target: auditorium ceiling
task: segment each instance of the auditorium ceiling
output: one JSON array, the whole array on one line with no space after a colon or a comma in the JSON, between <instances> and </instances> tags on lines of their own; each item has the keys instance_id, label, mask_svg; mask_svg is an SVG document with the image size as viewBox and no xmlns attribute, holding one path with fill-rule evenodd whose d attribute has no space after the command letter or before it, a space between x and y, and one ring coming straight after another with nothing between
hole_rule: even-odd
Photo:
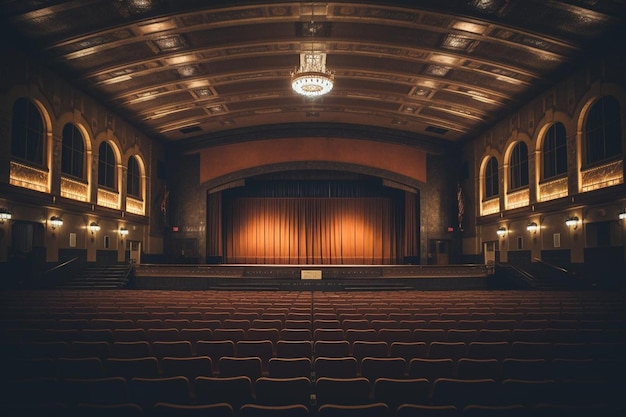
<instances>
[{"instance_id":1,"label":"auditorium ceiling","mask_svg":"<svg viewBox=\"0 0 626 417\"><path fill-rule=\"evenodd\" d=\"M26 51L156 138L189 146L203 146L269 131L289 131L314 132L317 127L358 127L385 137L425 147L460 142L475 136L563 77L600 46L622 44L626 25L626 2L622 0L420 0L365 2L346 1L316 2L196 0L5 0L0 3L0 21L5 38L22 45ZM325 53L327 68L335 73L335 88L327 95L316 99L304 98L291 91L290 74L299 65L300 53L313 49Z\"/></svg>"}]
</instances>

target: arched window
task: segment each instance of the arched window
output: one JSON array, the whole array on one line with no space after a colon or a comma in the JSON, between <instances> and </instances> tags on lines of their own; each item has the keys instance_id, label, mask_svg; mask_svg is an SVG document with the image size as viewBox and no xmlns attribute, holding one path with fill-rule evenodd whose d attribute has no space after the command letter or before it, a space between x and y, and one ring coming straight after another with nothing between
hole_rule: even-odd
<instances>
[{"instance_id":1,"label":"arched window","mask_svg":"<svg viewBox=\"0 0 626 417\"><path fill-rule=\"evenodd\" d=\"M498 163L495 157L491 157L487 163L485 171L485 194L485 198L490 198L499 195L498 178Z\"/></svg>"},{"instance_id":2,"label":"arched window","mask_svg":"<svg viewBox=\"0 0 626 417\"><path fill-rule=\"evenodd\" d=\"M98 185L114 189L116 189L115 182L115 176L116 164L115 155L111 146L107 142L102 142L99 147L98 176Z\"/></svg>"},{"instance_id":3,"label":"arched window","mask_svg":"<svg viewBox=\"0 0 626 417\"><path fill-rule=\"evenodd\" d=\"M519 142L514 147L511 155L510 164L510 188L513 190L527 186L528 186L529 182L528 155L528 150L527 145L523 142Z\"/></svg>"},{"instance_id":4,"label":"arched window","mask_svg":"<svg viewBox=\"0 0 626 417\"><path fill-rule=\"evenodd\" d=\"M543 165L542 179L548 179L567 172L567 156L566 133L564 125L561 123L556 123L550 126L544 137L542 149Z\"/></svg>"},{"instance_id":5,"label":"arched window","mask_svg":"<svg viewBox=\"0 0 626 417\"><path fill-rule=\"evenodd\" d=\"M585 124L585 164L592 164L612 157L621 154L622 150L620 113L619 104L616 98L609 96L605 96L594 103L588 113Z\"/></svg>"},{"instance_id":6,"label":"arched window","mask_svg":"<svg viewBox=\"0 0 626 417\"><path fill-rule=\"evenodd\" d=\"M63 173L79 178L84 178L84 140L82 134L76 126L70 123L69 123L64 126L62 134L62 163L61 165Z\"/></svg>"},{"instance_id":7,"label":"arched window","mask_svg":"<svg viewBox=\"0 0 626 417\"><path fill-rule=\"evenodd\" d=\"M141 180L141 176L139 164L135 156L131 156L128 161L127 176L127 195L139 198L142 198Z\"/></svg>"},{"instance_id":8,"label":"arched window","mask_svg":"<svg viewBox=\"0 0 626 417\"><path fill-rule=\"evenodd\" d=\"M13 156L32 163L40 165L44 165L44 157L45 135L43 118L37 107L29 100L25 98L20 98L13 104L12 133L11 152Z\"/></svg>"}]
</instances>

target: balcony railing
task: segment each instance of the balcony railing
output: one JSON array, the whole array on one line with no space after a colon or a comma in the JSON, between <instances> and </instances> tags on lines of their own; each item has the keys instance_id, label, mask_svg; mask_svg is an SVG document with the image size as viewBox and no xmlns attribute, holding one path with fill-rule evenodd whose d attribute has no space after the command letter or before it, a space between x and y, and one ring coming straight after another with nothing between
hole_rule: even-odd
<instances>
[{"instance_id":1,"label":"balcony railing","mask_svg":"<svg viewBox=\"0 0 626 417\"><path fill-rule=\"evenodd\" d=\"M581 176L581 192L587 192L624 183L623 172L623 162L621 159L582 171Z\"/></svg>"},{"instance_id":2,"label":"balcony railing","mask_svg":"<svg viewBox=\"0 0 626 417\"><path fill-rule=\"evenodd\" d=\"M513 191L507 194L506 199L506 209L513 209L521 207L529 206L529 197L530 195L529 188L524 188L524 189Z\"/></svg>"},{"instance_id":3,"label":"balcony railing","mask_svg":"<svg viewBox=\"0 0 626 417\"><path fill-rule=\"evenodd\" d=\"M107 190L99 187L98 191L98 195L97 204L106 207L116 209L120 209L120 202L119 193L115 191Z\"/></svg>"},{"instance_id":4,"label":"balcony railing","mask_svg":"<svg viewBox=\"0 0 626 417\"><path fill-rule=\"evenodd\" d=\"M49 172L45 169L37 168L14 161L10 161L10 184L13 185L38 191L43 192L49 192L48 180Z\"/></svg>"},{"instance_id":5,"label":"balcony railing","mask_svg":"<svg viewBox=\"0 0 626 417\"><path fill-rule=\"evenodd\" d=\"M144 215L145 213L145 206L144 201L133 197L128 196L126 200L126 211L130 213L140 215Z\"/></svg>"},{"instance_id":6,"label":"balcony railing","mask_svg":"<svg viewBox=\"0 0 626 417\"><path fill-rule=\"evenodd\" d=\"M89 187L87 183L66 177L61 177L61 196L71 199L85 202L89 200Z\"/></svg>"},{"instance_id":7,"label":"balcony railing","mask_svg":"<svg viewBox=\"0 0 626 417\"><path fill-rule=\"evenodd\" d=\"M564 177L553 180L550 180L539 184L539 201L542 202L548 201L568 196L568 177Z\"/></svg>"},{"instance_id":8,"label":"balcony railing","mask_svg":"<svg viewBox=\"0 0 626 417\"><path fill-rule=\"evenodd\" d=\"M481 202L481 215L485 216L487 215L494 214L500 212L499 199L500 198L496 197Z\"/></svg>"}]
</instances>

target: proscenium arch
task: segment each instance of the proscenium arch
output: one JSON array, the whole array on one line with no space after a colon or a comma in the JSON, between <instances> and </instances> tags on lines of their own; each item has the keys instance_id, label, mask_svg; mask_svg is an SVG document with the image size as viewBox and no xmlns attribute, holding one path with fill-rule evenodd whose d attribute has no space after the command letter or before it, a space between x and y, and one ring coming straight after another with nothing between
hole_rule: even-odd
<instances>
[{"instance_id":1,"label":"proscenium arch","mask_svg":"<svg viewBox=\"0 0 626 417\"><path fill-rule=\"evenodd\" d=\"M211 193L222 188L228 184L265 174L289 171L306 170L331 171L347 172L357 174L361 174L379 178L384 180L388 180L417 191L424 187L425 183L412 178L388 171L363 165L341 163L326 161L295 161L273 164L261 165L234 172L227 175L210 180L201 184L199 188L206 192Z\"/></svg>"},{"instance_id":2,"label":"proscenium arch","mask_svg":"<svg viewBox=\"0 0 626 417\"><path fill-rule=\"evenodd\" d=\"M199 183L203 183L241 171L245 171L260 166L299 162L326 162L344 165L362 166L387 171L419 181L426 182L427 166L427 153L422 150L399 144L386 144L365 139L327 136L323 137L275 138L242 143L228 144L199 150L200 159Z\"/></svg>"}]
</instances>

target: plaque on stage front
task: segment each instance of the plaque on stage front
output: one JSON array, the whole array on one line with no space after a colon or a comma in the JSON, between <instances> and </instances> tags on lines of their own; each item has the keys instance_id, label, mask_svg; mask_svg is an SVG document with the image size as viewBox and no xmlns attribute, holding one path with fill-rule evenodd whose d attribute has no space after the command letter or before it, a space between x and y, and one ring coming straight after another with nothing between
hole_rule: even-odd
<instances>
[{"instance_id":1,"label":"plaque on stage front","mask_svg":"<svg viewBox=\"0 0 626 417\"><path fill-rule=\"evenodd\" d=\"M301 270L301 280L321 280L322 278L322 271L320 270Z\"/></svg>"}]
</instances>

